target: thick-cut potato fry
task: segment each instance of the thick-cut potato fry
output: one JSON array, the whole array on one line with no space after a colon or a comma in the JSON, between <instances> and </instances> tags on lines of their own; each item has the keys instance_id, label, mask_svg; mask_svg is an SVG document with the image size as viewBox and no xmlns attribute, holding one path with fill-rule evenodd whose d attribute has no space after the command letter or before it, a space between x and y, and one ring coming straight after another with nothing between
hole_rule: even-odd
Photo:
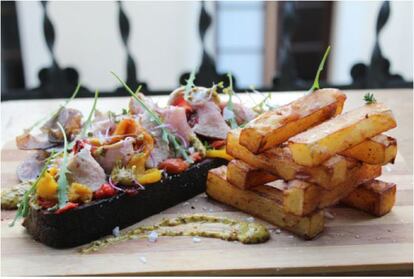
<instances>
[{"instance_id":1,"label":"thick-cut potato fry","mask_svg":"<svg viewBox=\"0 0 414 279\"><path fill-rule=\"evenodd\" d=\"M351 171L348 175L347 180L339 185L337 185L334 189L330 190L325 190L321 191L320 198L319 208L325 208L333 205L337 203L342 199L349 195L353 191L361 184L378 177L381 175L381 165L370 165L364 163L361 168L356 169Z\"/></svg>"},{"instance_id":2,"label":"thick-cut potato fry","mask_svg":"<svg viewBox=\"0 0 414 279\"><path fill-rule=\"evenodd\" d=\"M261 169L255 168L244 162L239 160L232 160L227 167L227 180L232 184L242 189L246 189L251 188L255 186L262 185L277 179L278 177L266 171Z\"/></svg>"},{"instance_id":3,"label":"thick-cut potato fry","mask_svg":"<svg viewBox=\"0 0 414 279\"><path fill-rule=\"evenodd\" d=\"M342 155L354 158L369 164L380 165L385 165L391 162L392 163L394 162L397 152L397 142L394 138L387 136L383 134L380 134L357 145L340 153Z\"/></svg>"},{"instance_id":4,"label":"thick-cut potato fry","mask_svg":"<svg viewBox=\"0 0 414 279\"><path fill-rule=\"evenodd\" d=\"M280 107L273 111L270 111L262 114L250 122L242 129L240 137L240 144L244 146L250 151L255 154L261 153L268 149L286 141L291 137L336 115L341 113L346 96L340 91L336 89L322 89L306 95L286 105Z\"/></svg>"},{"instance_id":5,"label":"thick-cut potato fry","mask_svg":"<svg viewBox=\"0 0 414 279\"><path fill-rule=\"evenodd\" d=\"M382 104L377 103L375 104L366 105L340 115L293 137L288 140L288 146L292 153L292 157L295 162L301 165L310 167L319 165L326 160L336 154L346 150L359 144L366 140L392 128L396 127L396 122L390 109Z\"/></svg>"},{"instance_id":6,"label":"thick-cut potato fry","mask_svg":"<svg viewBox=\"0 0 414 279\"><path fill-rule=\"evenodd\" d=\"M238 209L258 217L274 225L292 232L306 239L312 239L324 230L324 217L322 211L316 211L308 216L302 217L285 212L282 204L283 196L283 192L275 187L267 186L258 186L249 190L242 190L230 184L226 179L226 165L218 168L210 170L208 176L206 193L212 198L218 201L232 206Z\"/></svg>"},{"instance_id":7,"label":"thick-cut potato fry","mask_svg":"<svg viewBox=\"0 0 414 279\"><path fill-rule=\"evenodd\" d=\"M287 182L283 180L277 180L266 184L266 186L277 188L283 192L283 199L282 201L285 212L291 213L295 215L301 216L305 216L310 214L316 210L320 202L322 188L314 184L306 182L299 180L294 180ZM263 187L261 188L255 188L254 191L269 191L270 187Z\"/></svg>"},{"instance_id":8,"label":"thick-cut potato fry","mask_svg":"<svg viewBox=\"0 0 414 279\"><path fill-rule=\"evenodd\" d=\"M350 170L360 167L361 163L351 158L347 158L339 155L334 156L319 166L315 167L306 167L296 164L293 160L289 148L273 148L261 154L256 155L252 153L244 147L239 144L239 130L234 130L228 133L226 147L227 153L234 157L243 161L256 168L263 169L287 181L297 179L317 184L326 189L331 189L340 183L346 180L347 174Z\"/></svg>"},{"instance_id":9,"label":"thick-cut potato fry","mask_svg":"<svg viewBox=\"0 0 414 279\"><path fill-rule=\"evenodd\" d=\"M341 200L341 204L342 203L346 205L366 212L372 215L380 217L390 212L395 203L396 195L396 184L392 183L385 182L380 180L372 180L359 186L348 195L348 196Z\"/></svg>"}]
</instances>

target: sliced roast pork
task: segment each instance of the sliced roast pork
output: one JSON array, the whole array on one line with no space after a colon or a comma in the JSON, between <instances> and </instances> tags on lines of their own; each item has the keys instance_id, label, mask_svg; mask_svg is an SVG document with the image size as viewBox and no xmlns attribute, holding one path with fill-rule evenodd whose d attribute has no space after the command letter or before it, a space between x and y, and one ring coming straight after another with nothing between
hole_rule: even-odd
<instances>
[{"instance_id":1,"label":"sliced roast pork","mask_svg":"<svg viewBox=\"0 0 414 279\"><path fill-rule=\"evenodd\" d=\"M48 149L57 145L57 143L53 143L49 142L48 135L46 134L32 135L28 133L23 133L25 134L16 137L16 145L19 149L24 150L44 150Z\"/></svg>"},{"instance_id":2,"label":"sliced roast pork","mask_svg":"<svg viewBox=\"0 0 414 279\"><path fill-rule=\"evenodd\" d=\"M162 114L164 123L171 132L186 140L188 142L194 133L188 123L185 109L181 107L174 106L170 106L164 110Z\"/></svg>"},{"instance_id":3,"label":"sliced roast pork","mask_svg":"<svg viewBox=\"0 0 414 279\"><path fill-rule=\"evenodd\" d=\"M252 109L243 105L239 103L234 103L233 106L233 112L236 119L237 124L240 125L250 121L250 120L254 119L257 115ZM222 102L221 105L221 109L223 109L224 110L227 105L227 102Z\"/></svg>"},{"instance_id":4,"label":"sliced roast pork","mask_svg":"<svg viewBox=\"0 0 414 279\"><path fill-rule=\"evenodd\" d=\"M42 151L38 150L40 151L38 151L34 153L20 164L19 165L16 170L17 178L22 182L23 182L36 179L37 177L40 173L43 167L45 162L44 161L48 156L48 152Z\"/></svg>"},{"instance_id":5,"label":"sliced roast pork","mask_svg":"<svg viewBox=\"0 0 414 279\"><path fill-rule=\"evenodd\" d=\"M92 156L90 151L86 148L84 148L81 150L71 158L69 160L67 167L69 171L67 174L68 181L71 183L74 182L80 183L88 186L94 191L98 189L102 184L106 183L106 176L104 170Z\"/></svg>"},{"instance_id":6,"label":"sliced roast pork","mask_svg":"<svg viewBox=\"0 0 414 279\"><path fill-rule=\"evenodd\" d=\"M66 108L62 107L55 116L45 123L41 128L42 132L48 133L50 142L56 142L60 143L63 142L63 136L57 124L60 123L63 127L68 138L69 139L80 131L82 126L81 122L82 118L82 114L79 110L71 108Z\"/></svg>"},{"instance_id":7,"label":"sliced roast pork","mask_svg":"<svg viewBox=\"0 0 414 279\"><path fill-rule=\"evenodd\" d=\"M116 165L117 161L121 161L122 165L126 165L130 159L134 155L134 151L133 144L135 143L135 139L131 137L128 137L114 144L101 146L93 154L97 161L102 167L108 175Z\"/></svg>"},{"instance_id":8,"label":"sliced roast pork","mask_svg":"<svg viewBox=\"0 0 414 279\"><path fill-rule=\"evenodd\" d=\"M196 134L211 138L220 139L225 139L230 129L222 115L220 109L214 102L210 101L196 107L196 111L198 120L198 122L193 128L193 130Z\"/></svg>"}]
</instances>

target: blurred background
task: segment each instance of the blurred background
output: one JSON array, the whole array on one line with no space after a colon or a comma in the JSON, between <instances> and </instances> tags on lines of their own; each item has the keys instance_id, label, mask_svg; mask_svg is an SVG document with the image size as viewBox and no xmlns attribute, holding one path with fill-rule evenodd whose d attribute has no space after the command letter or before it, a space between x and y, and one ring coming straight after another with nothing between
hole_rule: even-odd
<instances>
[{"instance_id":1,"label":"blurred background","mask_svg":"<svg viewBox=\"0 0 414 279\"><path fill-rule=\"evenodd\" d=\"M311 85L321 58L329 44L332 49L322 77L324 85L342 88L411 88L413 72L413 1L350 1L342 2L320 1L294 1L268 2L264 1L170 2L37 2L5 2L1 1L1 49L1 100L36 98L62 98L70 95L79 80L83 86L82 96L90 96L89 92L99 89L109 96L125 94L109 72L115 71L133 87L143 83L146 94L167 94L184 82L189 73L194 70L198 73L196 83L207 86L224 78L228 71L235 77L237 90L243 91L253 87L263 90L281 91L306 89Z\"/></svg>"}]
</instances>

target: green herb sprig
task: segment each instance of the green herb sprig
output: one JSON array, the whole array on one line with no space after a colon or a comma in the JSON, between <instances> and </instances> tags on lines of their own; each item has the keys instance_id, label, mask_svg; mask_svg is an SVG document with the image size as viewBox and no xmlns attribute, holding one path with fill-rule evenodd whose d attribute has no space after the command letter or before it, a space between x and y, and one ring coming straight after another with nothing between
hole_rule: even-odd
<instances>
[{"instance_id":1,"label":"green herb sprig","mask_svg":"<svg viewBox=\"0 0 414 279\"><path fill-rule=\"evenodd\" d=\"M75 138L67 145L68 149L72 149L74 145L76 142L76 140L86 137L87 131L88 129L91 125L93 116L96 110L97 102L99 97L99 93L97 89L95 92L93 104L91 109L85 122L84 123L82 128L79 134L77 134Z\"/></svg>"},{"instance_id":2,"label":"green herb sprig","mask_svg":"<svg viewBox=\"0 0 414 279\"><path fill-rule=\"evenodd\" d=\"M328 46L327 50L326 50L318 68L315 78L314 82L310 90L310 92L312 92L316 90L320 89L319 80L321 72L323 71L326 60L330 52L331 48L332 47Z\"/></svg>"},{"instance_id":3,"label":"green herb sprig","mask_svg":"<svg viewBox=\"0 0 414 279\"><path fill-rule=\"evenodd\" d=\"M230 119L228 119L230 123L230 127L233 129L235 129L239 127L235 118L234 109L234 105L233 100L232 98L234 94L233 83L232 74L230 73L227 74L229 81L229 86L225 89L222 91L229 96L229 98L226 107L233 115L232 116Z\"/></svg>"},{"instance_id":4,"label":"green herb sprig","mask_svg":"<svg viewBox=\"0 0 414 279\"><path fill-rule=\"evenodd\" d=\"M64 142L63 155L62 162L59 169L59 177L57 182L58 184L58 208L62 208L66 205L68 201L67 192L69 184L66 175L68 173L67 166L68 160L67 156L68 157L67 153L68 143L64 129L60 123L58 122L57 124L62 133L64 138Z\"/></svg>"},{"instance_id":5,"label":"green herb sprig","mask_svg":"<svg viewBox=\"0 0 414 279\"><path fill-rule=\"evenodd\" d=\"M15 216L13 220L9 225L10 227L14 225L17 220L22 217L26 217L28 213L29 209L29 205L31 196L35 193L37 186L40 180L44 175L51 161L54 157L55 153L56 152L52 151L51 155L47 158L43 167L39 175L35 181L32 184L31 188L26 191L25 192L23 196L22 200L18 207L18 209Z\"/></svg>"},{"instance_id":6,"label":"green herb sprig","mask_svg":"<svg viewBox=\"0 0 414 279\"><path fill-rule=\"evenodd\" d=\"M36 127L43 123L49 119L56 117L60 110L60 109L65 107L74 99L75 99L80 89L81 85L80 83L76 86L75 90L69 99L68 99L56 110L51 113L52 114L47 115L36 122L30 127L28 129L24 130L28 133Z\"/></svg>"},{"instance_id":7,"label":"green herb sprig","mask_svg":"<svg viewBox=\"0 0 414 279\"><path fill-rule=\"evenodd\" d=\"M363 98L366 104L372 104L377 103L377 101L374 96L373 94L368 92L368 93L365 94Z\"/></svg>"},{"instance_id":8,"label":"green herb sprig","mask_svg":"<svg viewBox=\"0 0 414 279\"><path fill-rule=\"evenodd\" d=\"M123 86L127 91L141 106L151 117L154 122L158 125L163 125L163 123L161 119L156 112L155 112L146 105L131 89L122 79L113 72L110 73L123 85ZM179 154L181 154L186 161L191 164L193 161L189 156L187 153L186 149L180 144L179 143L175 135L172 134L169 130L164 127L160 127L163 134L163 139L167 141L168 142L166 143L171 142L175 151Z\"/></svg>"},{"instance_id":9,"label":"green herb sprig","mask_svg":"<svg viewBox=\"0 0 414 279\"><path fill-rule=\"evenodd\" d=\"M196 85L194 84L195 78L195 71L192 71L189 77L190 78L186 80L186 84L184 90L184 98L187 102L189 99L189 98L192 88Z\"/></svg>"}]
</instances>

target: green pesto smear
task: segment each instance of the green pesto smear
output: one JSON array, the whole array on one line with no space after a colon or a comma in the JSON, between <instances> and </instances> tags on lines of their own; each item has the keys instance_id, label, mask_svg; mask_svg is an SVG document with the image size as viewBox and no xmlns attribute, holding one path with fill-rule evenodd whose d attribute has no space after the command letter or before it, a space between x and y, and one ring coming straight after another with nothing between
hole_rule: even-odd
<instances>
[{"instance_id":1,"label":"green pesto smear","mask_svg":"<svg viewBox=\"0 0 414 279\"><path fill-rule=\"evenodd\" d=\"M260 224L252 222L243 222L228 218L207 215L195 214L193 215L181 216L169 219L163 219L158 225L142 226L126 232L122 233L118 236L111 236L101 240L94 241L85 247L81 248L80 252L84 254L95 252L108 246L132 239L147 238L146 234L152 231L156 231L159 236L195 236L222 239L228 241L238 241L244 244L253 244L266 242L270 237L268 229L264 226ZM167 228L169 228L187 224L195 224L198 223L204 224L209 223L216 223L228 225L228 229L220 231L215 231L199 229L182 230L176 231Z\"/></svg>"},{"instance_id":2,"label":"green pesto smear","mask_svg":"<svg viewBox=\"0 0 414 279\"><path fill-rule=\"evenodd\" d=\"M19 204L23 201L24 194L29 188L30 190L31 185L29 182L23 182L21 183L8 188L3 189L1 192L1 208L4 209L11 210L13 209L17 209Z\"/></svg>"}]
</instances>

